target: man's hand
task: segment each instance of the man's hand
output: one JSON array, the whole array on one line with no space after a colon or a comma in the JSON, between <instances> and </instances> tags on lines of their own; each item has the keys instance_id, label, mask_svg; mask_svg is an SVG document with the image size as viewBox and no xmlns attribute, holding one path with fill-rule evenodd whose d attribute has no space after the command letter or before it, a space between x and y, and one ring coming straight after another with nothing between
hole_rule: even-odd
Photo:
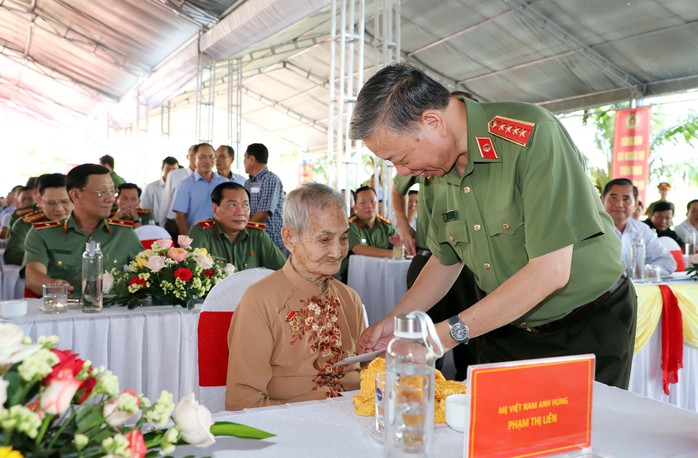
<instances>
[{"instance_id":1,"label":"man's hand","mask_svg":"<svg viewBox=\"0 0 698 458\"><path fill-rule=\"evenodd\" d=\"M389 242L394 246L398 246L402 245L402 240L399 234L397 233L394 234L388 238Z\"/></svg>"},{"instance_id":2,"label":"man's hand","mask_svg":"<svg viewBox=\"0 0 698 458\"><path fill-rule=\"evenodd\" d=\"M137 218L134 213L136 213L127 208L123 209L121 209L117 211L115 215L115 219L133 221L135 221Z\"/></svg>"},{"instance_id":3,"label":"man's hand","mask_svg":"<svg viewBox=\"0 0 698 458\"><path fill-rule=\"evenodd\" d=\"M402 225L401 223L397 228L400 239L405 248L405 254L412 256L416 255L416 233L414 229L408 224Z\"/></svg>"},{"instance_id":4,"label":"man's hand","mask_svg":"<svg viewBox=\"0 0 698 458\"><path fill-rule=\"evenodd\" d=\"M357 354L361 354L381 349L385 349L393 336L394 322L394 317L390 315L381 320L381 321L370 326L361 334L357 344Z\"/></svg>"}]
</instances>

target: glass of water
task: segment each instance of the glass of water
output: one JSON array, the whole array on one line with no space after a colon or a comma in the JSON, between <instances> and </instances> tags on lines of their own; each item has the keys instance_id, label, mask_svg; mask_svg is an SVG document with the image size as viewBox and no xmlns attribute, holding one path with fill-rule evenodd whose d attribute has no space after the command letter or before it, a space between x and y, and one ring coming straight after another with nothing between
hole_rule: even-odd
<instances>
[{"instance_id":1,"label":"glass of water","mask_svg":"<svg viewBox=\"0 0 698 458\"><path fill-rule=\"evenodd\" d=\"M371 431L371 435L373 439L381 443L383 442L384 430L384 404L383 400L385 393L385 372L380 372L375 375L375 415L374 413L375 423Z\"/></svg>"},{"instance_id":2,"label":"glass of water","mask_svg":"<svg viewBox=\"0 0 698 458\"><path fill-rule=\"evenodd\" d=\"M43 303L40 309L43 313L55 314L67 312L68 306L68 284L64 283L48 283L42 285L43 299Z\"/></svg>"}]
</instances>

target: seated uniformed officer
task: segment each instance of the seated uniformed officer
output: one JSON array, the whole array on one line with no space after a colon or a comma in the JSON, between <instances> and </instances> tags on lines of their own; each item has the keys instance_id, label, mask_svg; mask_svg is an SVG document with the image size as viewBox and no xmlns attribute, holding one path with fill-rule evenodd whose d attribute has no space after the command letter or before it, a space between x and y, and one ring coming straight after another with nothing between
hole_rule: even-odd
<instances>
[{"instance_id":1,"label":"seated uniformed officer","mask_svg":"<svg viewBox=\"0 0 698 458\"><path fill-rule=\"evenodd\" d=\"M342 264L342 278L346 280L349 256L353 254L375 257L392 257L392 246L400 244L400 238L390 220L378 214L378 201L376 192L371 186L361 186L355 192L356 197L355 212L349 219L349 254Z\"/></svg>"},{"instance_id":2,"label":"seated uniformed officer","mask_svg":"<svg viewBox=\"0 0 698 458\"><path fill-rule=\"evenodd\" d=\"M115 267L121 266L133 260L142 247L133 230L133 222L108 219L116 196L114 185L107 168L93 164L82 164L72 169L67 175L67 192L74 206L73 211L66 220L36 223L26 236L24 265L26 272L26 287L39 297L42 293L42 284L55 282L68 283L72 296L79 296L81 280L81 260L87 241L94 241L100 243L104 258L104 267L107 271Z\"/></svg>"},{"instance_id":3,"label":"seated uniformed officer","mask_svg":"<svg viewBox=\"0 0 698 458\"><path fill-rule=\"evenodd\" d=\"M123 183L118 188L118 192L116 202L117 210L113 213L112 218L119 220L132 221L134 228L149 224L154 224L154 220L151 210L140 208L141 202L141 190L135 183Z\"/></svg>"},{"instance_id":4,"label":"seated uniformed officer","mask_svg":"<svg viewBox=\"0 0 698 458\"><path fill-rule=\"evenodd\" d=\"M64 174L56 173L43 175L38 184L39 194L37 198L40 210L19 219L12 225L6 245L4 256L4 263L21 265L23 261L25 249L24 250L26 236L34 223L50 221L58 221L67 217L72 210L73 206L66 189L66 178Z\"/></svg>"},{"instance_id":5,"label":"seated uniformed officer","mask_svg":"<svg viewBox=\"0 0 698 458\"><path fill-rule=\"evenodd\" d=\"M265 230L265 225L261 223L249 222L250 211L248 191L238 183L232 182L225 182L215 187L211 194L213 218L200 221L191 228L189 235L193 240L192 246L205 248L215 257L235 265L235 271L258 267L262 267L277 270L283 266L286 260L281 251L271 239Z\"/></svg>"},{"instance_id":6,"label":"seated uniformed officer","mask_svg":"<svg viewBox=\"0 0 698 458\"><path fill-rule=\"evenodd\" d=\"M19 191L17 197L17 209L11 214L9 227L11 228L14 223L19 219L30 215L40 211L37 205L35 194L35 188L31 186L24 186Z\"/></svg>"}]
</instances>

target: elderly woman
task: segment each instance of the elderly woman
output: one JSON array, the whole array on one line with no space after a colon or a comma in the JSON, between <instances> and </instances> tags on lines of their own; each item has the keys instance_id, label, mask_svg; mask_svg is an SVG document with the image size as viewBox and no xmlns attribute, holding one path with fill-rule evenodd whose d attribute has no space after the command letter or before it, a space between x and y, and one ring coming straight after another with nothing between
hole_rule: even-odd
<instances>
[{"instance_id":1,"label":"elderly woman","mask_svg":"<svg viewBox=\"0 0 698 458\"><path fill-rule=\"evenodd\" d=\"M356 353L356 342L365 326L360 298L356 292L334 278L348 249L348 225L343 200L340 195L325 185L310 182L288 193L283 212L282 240L291 254L283 268L249 287L244 294L232 319L228 336L229 356L226 391L226 410L234 410L339 396L342 391L358 389L360 377L358 364L329 368L335 363Z\"/></svg>"}]
</instances>

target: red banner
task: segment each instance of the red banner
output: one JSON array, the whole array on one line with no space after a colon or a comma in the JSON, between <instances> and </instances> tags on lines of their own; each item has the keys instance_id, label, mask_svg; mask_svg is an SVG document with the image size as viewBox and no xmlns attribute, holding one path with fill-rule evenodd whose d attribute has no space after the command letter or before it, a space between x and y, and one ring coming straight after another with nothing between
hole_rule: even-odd
<instances>
[{"instance_id":1,"label":"red banner","mask_svg":"<svg viewBox=\"0 0 698 458\"><path fill-rule=\"evenodd\" d=\"M649 177L650 127L651 116L649 106L631 109L617 110L616 115L612 159L612 178L629 178L638 188L639 194L638 198L647 206L646 197L646 189Z\"/></svg>"}]
</instances>

